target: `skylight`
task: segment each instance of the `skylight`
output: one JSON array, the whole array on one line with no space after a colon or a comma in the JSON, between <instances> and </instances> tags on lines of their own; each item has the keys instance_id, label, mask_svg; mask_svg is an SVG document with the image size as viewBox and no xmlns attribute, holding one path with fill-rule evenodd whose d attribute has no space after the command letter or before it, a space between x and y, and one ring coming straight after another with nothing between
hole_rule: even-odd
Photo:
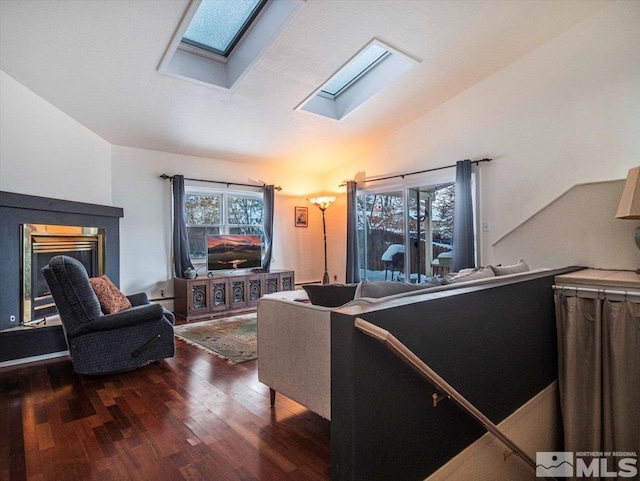
<instances>
[{"instance_id":1,"label":"skylight","mask_svg":"<svg viewBox=\"0 0 640 481\"><path fill-rule=\"evenodd\" d=\"M349 63L344 67L330 80L322 86L321 91L327 94L335 97L365 74L382 60L389 52L378 44L372 44L358 55Z\"/></svg>"},{"instance_id":2,"label":"skylight","mask_svg":"<svg viewBox=\"0 0 640 481\"><path fill-rule=\"evenodd\" d=\"M296 110L309 112L336 120L340 120L373 97L392 84L403 74L418 62L418 61L376 39L372 40L360 50L326 81L297 106Z\"/></svg>"},{"instance_id":3,"label":"skylight","mask_svg":"<svg viewBox=\"0 0 640 481\"><path fill-rule=\"evenodd\" d=\"M233 90L292 18L307 2L299 0L190 0L182 18L158 67L158 71L166 75L197 83L206 86Z\"/></svg>"},{"instance_id":4,"label":"skylight","mask_svg":"<svg viewBox=\"0 0 640 481\"><path fill-rule=\"evenodd\" d=\"M249 28L268 0L203 0L196 12L183 37L182 42L222 56L227 57Z\"/></svg>"}]
</instances>

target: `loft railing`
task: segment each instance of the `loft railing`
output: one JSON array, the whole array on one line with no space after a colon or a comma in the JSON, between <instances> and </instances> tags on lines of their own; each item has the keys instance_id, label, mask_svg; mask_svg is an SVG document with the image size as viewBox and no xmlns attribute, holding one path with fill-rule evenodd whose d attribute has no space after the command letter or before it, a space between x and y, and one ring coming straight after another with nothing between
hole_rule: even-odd
<instances>
[{"instance_id":1,"label":"loft railing","mask_svg":"<svg viewBox=\"0 0 640 481\"><path fill-rule=\"evenodd\" d=\"M461 394L418 357L400 341L387 331L360 318L356 318L355 327L365 334L379 341L430 383L440 392L433 395L434 408L445 397L450 399L505 445L511 451L505 454L505 458L514 453L536 471L537 467L535 462L488 418ZM546 475L546 479L556 480L552 477Z\"/></svg>"}]
</instances>

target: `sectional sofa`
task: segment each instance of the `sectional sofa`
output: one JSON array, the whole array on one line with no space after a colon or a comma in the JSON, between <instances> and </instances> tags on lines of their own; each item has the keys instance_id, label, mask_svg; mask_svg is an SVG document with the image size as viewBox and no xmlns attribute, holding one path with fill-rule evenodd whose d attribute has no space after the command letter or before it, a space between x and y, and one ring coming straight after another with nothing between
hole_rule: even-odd
<instances>
[{"instance_id":1,"label":"sectional sofa","mask_svg":"<svg viewBox=\"0 0 640 481\"><path fill-rule=\"evenodd\" d=\"M445 284L439 282L415 285L391 281L362 281L355 291L354 299L338 307L328 307L310 303L308 298L302 290L273 293L260 299L257 310L258 324L258 366L259 380L271 388L272 404L277 393L283 394L326 419L331 420L331 322L331 311L353 307L378 307L408 302L420 295L457 289L467 286L480 285L507 279L517 279L533 272L543 272L549 269L530 270L523 260L510 266L489 266L479 269L467 269L444 280Z\"/></svg>"}]
</instances>

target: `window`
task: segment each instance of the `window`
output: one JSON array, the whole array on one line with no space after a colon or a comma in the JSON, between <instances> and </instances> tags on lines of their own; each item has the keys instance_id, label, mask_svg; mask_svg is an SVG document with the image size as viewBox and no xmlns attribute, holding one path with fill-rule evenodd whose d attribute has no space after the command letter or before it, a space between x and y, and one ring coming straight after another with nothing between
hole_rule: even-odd
<instances>
[{"instance_id":1,"label":"window","mask_svg":"<svg viewBox=\"0 0 640 481\"><path fill-rule=\"evenodd\" d=\"M253 198L234 196L227 196L227 206L228 234L262 234L262 211L263 205L262 198Z\"/></svg>"},{"instance_id":2,"label":"window","mask_svg":"<svg viewBox=\"0 0 640 481\"><path fill-rule=\"evenodd\" d=\"M454 195L455 189L451 182L432 186L405 188L392 191L366 192L358 194L358 235L361 277L370 280L381 279L407 281L413 283L421 283L427 281L430 276L449 273L450 268L453 238Z\"/></svg>"},{"instance_id":3,"label":"window","mask_svg":"<svg viewBox=\"0 0 640 481\"><path fill-rule=\"evenodd\" d=\"M389 52L378 44L372 44L343 68L330 80L321 87L321 92L334 98L340 94L346 89L378 64Z\"/></svg>"},{"instance_id":4,"label":"window","mask_svg":"<svg viewBox=\"0 0 640 481\"><path fill-rule=\"evenodd\" d=\"M295 12L304 7L305 2L297 0L191 0L177 29L158 67L160 73L206 86L233 90L241 79L251 68L283 29Z\"/></svg>"},{"instance_id":5,"label":"window","mask_svg":"<svg viewBox=\"0 0 640 481\"><path fill-rule=\"evenodd\" d=\"M263 235L262 220L263 202L261 193L219 191L187 188L185 203L187 229L190 251L190 256L193 262L206 262L207 254L207 236L217 234L256 234Z\"/></svg>"},{"instance_id":6,"label":"window","mask_svg":"<svg viewBox=\"0 0 640 481\"><path fill-rule=\"evenodd\" d=\"M362 49L315 91L296 107L296 109L339 120L390 85L405 72L418 62L404 54L379 41L374 39Z\"/></svg>"},{"instance_id":7,"label":"window","mask_svg":"<svg viewBox=\"0 0 640 481\"><path fill-rule=\"evenodd\" d=\"M361 277L370 280L390 279L395 280L403 272L405 239L404 202L402 190L393 192L362 194L358 195L358 232L360 260L360 266L363 271Z\"/></svg>"},{"instance_id":8,"label":"window","mask_svg":"<svg viewBox=\"0 0 640 481\"><path fill-rule=\"evenodd\" d=\"M267 2L267 0L203 0L190 23L182 39L183 43L221 56L227 57L242 38Z\"/></svg>"}]
</instances>

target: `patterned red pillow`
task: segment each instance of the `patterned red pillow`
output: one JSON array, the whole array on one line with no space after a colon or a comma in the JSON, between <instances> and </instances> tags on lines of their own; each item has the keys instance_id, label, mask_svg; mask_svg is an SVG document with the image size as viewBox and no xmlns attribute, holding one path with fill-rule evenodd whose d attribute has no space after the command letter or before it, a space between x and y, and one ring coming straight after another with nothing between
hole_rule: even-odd
<instances>
[{"instance_id":1,"label":"patterned red pillow","mask_svg":"<svg viewBox=\"0 0 640 481\"><path fill-rule=\"evenodd\" d=\"M93 289L97 296L103 313L108 314L116 313L132 307L132 306L129 300L111 281L106 275L102 275L102 276L89 279Z\"/></svg>"}]
</instances>

